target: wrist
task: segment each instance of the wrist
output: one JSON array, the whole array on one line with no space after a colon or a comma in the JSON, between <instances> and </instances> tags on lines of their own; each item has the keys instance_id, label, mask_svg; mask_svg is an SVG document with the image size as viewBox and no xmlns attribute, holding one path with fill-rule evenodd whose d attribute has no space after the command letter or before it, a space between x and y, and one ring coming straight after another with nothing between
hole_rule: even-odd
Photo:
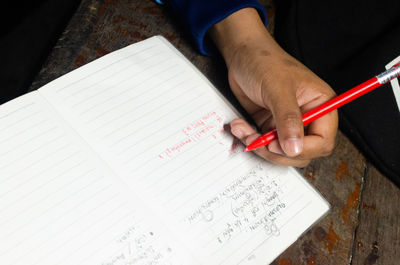
<instances>
[{"instance_id":1,"label":"wrist","mask_svg":"<svg viewBox=\"0 0 400 265\"><path fill-rule=\"evenodd\" d=\"M253 45L257 46L262 45L266 45L266 42L273 40L264 25L256 10L253 8L244 8L232 14L212 27L209 31L210 36L223 56L227 64L237 51L245 47Z\"/></svg>"}]
</instances>

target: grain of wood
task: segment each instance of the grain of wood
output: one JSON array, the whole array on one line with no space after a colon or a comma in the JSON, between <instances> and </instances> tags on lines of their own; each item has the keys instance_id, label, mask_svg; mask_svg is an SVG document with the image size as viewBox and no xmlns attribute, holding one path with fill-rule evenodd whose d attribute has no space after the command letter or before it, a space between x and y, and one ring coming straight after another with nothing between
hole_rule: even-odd
<instances>
[{"instance_id":1,"label":"grain of wood","mask_svg":"<svg viewBox=\"0 0 400 265\"><path fill-rule=\"evenodd\" d=\"M370 165L365 178L365 186L362 194L359 221L359 224L355 239L355 245L352 265L372 265L376 264L391 265L396 265L400 264L400 189L385 177L375 168Z\"/></svg>"},{"instance_id":2,"label":"grain of wood","mask_svg":"<svg viewBox=\"0 0 400 265\"><path fill-rule=\"evenodd\" d=\"M400 264L400 190L372 167L344 135L338 132L336 148L331 156L314 160L310 165L300 171L310 183L316 187L332 206L331 212L317 223L272 263L276 265L302 264L311 265L317 264L331 265L370 265L377 264L390 265ZM157 34L161 34L174 44L235 106L240 107L229 89L226 70L223 60L219 55L208 57L199 54L194 47L190 37L166 7L159 6L152 1L130 0L82 0L81 4L38 75L30 90L34 90L60 76L107 53ZM273 0L262 0L261 2L266 8L268 16L268 29L273 32L275 11ZM368 174L364 172L368 165Z\"/></svg>"}]
</instances>

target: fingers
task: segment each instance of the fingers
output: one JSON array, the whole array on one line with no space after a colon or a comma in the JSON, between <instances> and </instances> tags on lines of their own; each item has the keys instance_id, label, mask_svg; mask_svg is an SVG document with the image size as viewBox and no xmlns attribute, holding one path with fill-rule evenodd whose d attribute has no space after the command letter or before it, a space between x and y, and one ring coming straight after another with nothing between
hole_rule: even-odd
<instances>
[{"instance_id":1,"label":"fingers","mask_svg":"<svg viewBox=\"0 0 400 265\"><path fill-rule=\"evenodd\" d=\"M297 156L302 153L304 144L303 145L304 130L302 120L301 110L300 110L295 93L289 89L279 89L281 90L274 89L280 93L273 92L266 95L264 101L269 104L276 124L276 128L278 133L279 143L283 151L287 156L292 157Z\"/></svg>"},{"instance_id":2,"label":"fingers","mask_svg":"<svg viewBox=\"0 0 400 265\"><path fill-rule=\"evenodd\" d=\"M261 52L265 52L264 48L257 46L244 46L234 54L234 57L229 60L228 68L229 72L228 79L233 92L242 106L252 117L263 133L276 127L279 139L265 147L253 151L258 155L274 163L282 165L303 166L307 165L312 158L329 155L333 149L335 137L337 130L337 113L328 114L304 128L302 120L302 112L306 112L334 96L333 90L307 68L281 50L277 50L267 44L268 50L275 51L267 56L260 56ZM244 121L239 119L231 122L232 133L247 145L260 136L257 131Z\"/></svg>"},{"instance_id":3,"label":"fingers","mask_svg":"<svg viewBox=\"0 0 400 265\"><path fill-rule=\"evenodd\" d=\"M271 142L268 146L259 148L253 151L257 155L273 163L280 165L287 166L304 167L310 163L312 159L319 157L330 155L334 149L335 141L335 129L332 128L327 135L308 135L303 138L304 144L302 153L295 157L288 157L284 152L278 140ZM243 119L236 119L231 122L231 130L232 134L241 140L243 144L248 145L261 135ZM321 126L326 128L326 123L333 124L335 123L330 120L333 118L324 118L326 119L313 127ZM317 130L315 127L313 131Z\"/></svg>"},{"instance_id":4,"label":"fingers","mask_svg":"<svg viewBox=\"0 0 400 265\"><path fill-rule=\"evenodd\" d=\"M337 111L333 111L318 119L311 123L307 129L307 135L304 139L304 146L307 146L307 150L303 150L303 153L309 157L316 158L314 157L325 156L331 154L335 146L335 142L338 126L338 118Z\"/></svg>"},{"instance_id":5,"label":"fingers","mask_svg":"<svg viewBox=\"0 0 400 265\"><path fill-rule=\"evenodd\" d=\"M280 148L278 141L274 141L267 147L262 147L252 151L259 156L273 163L280 165L287 166L304 167L310 163L311 159L301 156L293 158L286 156L281 150L281 153L277 152L275 148ZM245 121L242 119L236 119L231 122L231 133L243 142L246 146L252 142L261 135ZM272 147L272 150L268 149Z\"/></svg>"}]
</instances>

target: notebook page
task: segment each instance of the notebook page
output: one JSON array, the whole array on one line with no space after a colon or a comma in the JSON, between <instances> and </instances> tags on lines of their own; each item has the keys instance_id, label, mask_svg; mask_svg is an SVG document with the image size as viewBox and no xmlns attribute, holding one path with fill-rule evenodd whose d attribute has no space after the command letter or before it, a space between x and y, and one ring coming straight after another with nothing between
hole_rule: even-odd
<instances>
[{"instance_id":1,"label":"notebook page","mask_svg":"<svg viewBox=\"0 0 400 265\"><path fill-rule=\"evenodd\" d=\"M176 259L173 246L164 242L159 228L155 229L150 218L146 218L137 205L139 201L120 183L114 173L107 168L75 133L65 125L38 93L33 92L0 106L0 263L17 265L36 264L44 265L109 264L120 264L117 262L136 262L142 264L166 264L171 261L182 265Z\"/></svg>"},{"instance_id":2,"label":"notebook page","mask_svg":"<svg viewBox=\"0 0 400 265\"><path fill-rule=\"evenodd\" d=\"M294 169L275 166L259 159L250 153L242 153L240 143L232 138L226 124L238 115L201 74L163 38L153 37L107 55L43 87L41 92L79 132L128 185L153 211L190 251L201 264L265 264L271 261L326 212L329 206L321 197Z\"/></svg>"}]
</instances>

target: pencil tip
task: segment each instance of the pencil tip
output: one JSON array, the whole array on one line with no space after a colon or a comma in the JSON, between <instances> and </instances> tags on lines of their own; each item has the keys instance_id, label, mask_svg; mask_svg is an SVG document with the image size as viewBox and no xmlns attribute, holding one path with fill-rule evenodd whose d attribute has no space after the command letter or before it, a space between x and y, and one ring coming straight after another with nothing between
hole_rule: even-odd
<instances>
[{"instance_id":1,"label":"pencil tip","mask_svg":"<svg viewBox=\"0 0 400 265\"><path fill-rule=\"evenodd\" d=\"M243 148L243 152L245 152L249 151L247 147L244 149Z\"/></svg>"}]
</instances>

